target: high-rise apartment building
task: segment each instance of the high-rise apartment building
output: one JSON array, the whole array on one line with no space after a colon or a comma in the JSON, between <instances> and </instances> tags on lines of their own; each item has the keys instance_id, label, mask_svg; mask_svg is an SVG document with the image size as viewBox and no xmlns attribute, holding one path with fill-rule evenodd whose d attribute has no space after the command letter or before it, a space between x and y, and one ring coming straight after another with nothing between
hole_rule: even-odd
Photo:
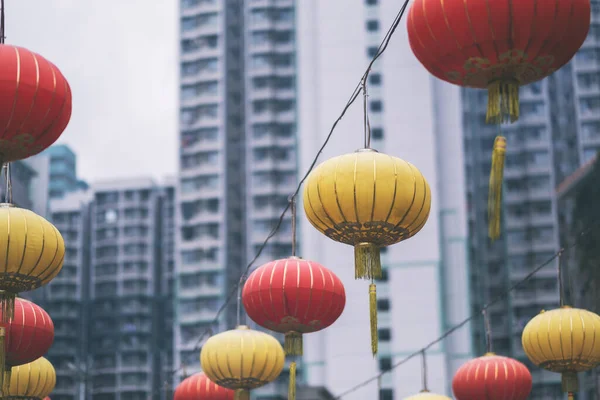
<instances>
[{"instance_id":1,"label":"high-rise apartment building","mask_svg":"<svg viewBox=\"0 0 600 400\"><path fill-rule=\"evenodd\" d=\"M353 248L328 240L307 223L302 224L301 256L320 262L343 279L348 300L345 312L336 323L322 332L306 335L304 365L308 384L325 386L337 396L381 372L389 371L391 367L439 337L449 328L464 320L469 314L466 208L461 136L462 124L459 89L432 78L413 56L408 44L403 20L385 53L374 65L368 81L368 108L371 130L371 147L410 162L420 169L430 184L433 198L429 220L421 232L405 242L388 248L382 256L383 278L378 284L379 330L379 354L375 360L371 356L368 301L368 281L354 281ZM298 139L302 174L307 170L358 82L402 5L390 0L368 0L344 2L342 12L339 2L303 0L297 2L299 115ZM450 380L457 367L472 357L469 324L445 340L430 347L427 354L430 389L436 393L450 394ZM344 400L399 399L421 391L421 369L419 357L413 357L403 365L344 396ZM338 125L320 160L363 148L363 108L361 96Z\"/></svg>"},{"instance_id":2,"label":"high-rise apartment building","mask_svg":"<svg viewBox=\"0 0 600 400\"><path fill-rule=\"evenodd\" d=\"M182 0L180 10L180 171L179 199L176 210L176 260L177 272L175 348L175 366L185 366L189 374L199 369L198 345L201 335L209 328L219 309L277 220L297 182L296 133L296 109L295 14L294 1ZM271 242L255 265L268 260L291 256L290 220L288 215L278 235ZM236 306L233 300L214 332L233 327L236 323Z\"/></svg>"},{"instance_id":3,"label":"high-rise apartment building","mask_svg":"<svg viewBox=\"0 0 600 400\"><path fill-rule=\"evenodd\" d=\"M600 147L600 2L592 0L592 24L588 38L572 62L543 81L523 87L520 94L521 114L518 122L501 128L508 141L504 189L503 236L492 244L487 237L487 199L491 154L494 138L499 128L485 124L486 92L464 89L462 95L464 128L465 174L468 185L467 198L469 210L469 254L471 269L472 311L475 312L522 279L534 268L549 260L560 249L558 223L558 206L554 188L583 163L591 158ZM558 284L555 272L557 265L553 262L511 293L509 297L493 306L490 311L496 353L515 357L530 365L521 347L521 332L526 323L541 310L558 306ZM560 376L533 367L534 387L531 399L562 399ZM472 332L478 354L484 353L484 339L483 326L476 324Z\"/></svg>"}]
</instances>

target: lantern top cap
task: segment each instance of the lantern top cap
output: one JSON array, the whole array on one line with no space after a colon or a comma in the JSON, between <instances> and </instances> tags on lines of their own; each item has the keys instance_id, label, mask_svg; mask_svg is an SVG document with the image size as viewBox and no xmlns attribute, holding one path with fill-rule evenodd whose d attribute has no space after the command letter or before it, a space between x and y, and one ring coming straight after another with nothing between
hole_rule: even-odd
<instances>
[{"instance_id":1,"label":"lantern top cap","mask_svg":"<svg viewBox=\"0 0 600 400\"><path fill-rule=\"evenodd\" d=\"M250 330L250 328L246 325L240 325L236 327L236 330Z\"/></svg>"},{"instance_id":2,"label":"lantern top cap","mask_svg":"<svg viewBox=\"0 0 600 400\"><path fill-rule=\"evenodd\" d=\"M495 356L497 355L493 352L488 352L486 353L485 353L483 357L488 357Z\"/></svg>"},{"instance_id":3,"label":"lantern top cap","mask_svg":"<svg viewBox=\"0 0 600 400\"><path fill-rule=\"evenodd\" d=\"M15 207L15 205L11 203L2 202L4 203L0 203L0 207L4 207L7 208L11 207Z\"/></svg>"},{"instance_id":4,"label":"lantern top cap","mask_svg":"<svg viewBox=\"0 0 600 400\"><path fill-rule=\"evenodd\" d=\"M378 151L374 149L370 148L361 148L355 151L358 153L363 152L373 152L378 153Z\"/></svg>"}]
</instances>

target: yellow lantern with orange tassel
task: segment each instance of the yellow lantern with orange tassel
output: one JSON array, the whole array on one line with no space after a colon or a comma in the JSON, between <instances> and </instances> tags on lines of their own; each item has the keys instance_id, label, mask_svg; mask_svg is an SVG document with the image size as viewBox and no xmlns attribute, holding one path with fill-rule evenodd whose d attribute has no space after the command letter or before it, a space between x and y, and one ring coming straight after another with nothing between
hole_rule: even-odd
<instances>
[{"instance_id":1,"label":"yellow lantern with orange tassel","mask_svg":"<svg viewBox=\"0 0 600 400\"><path fill-rule=\"evenodd\" d=\"M246 326L241 325L234 329L215 335L208 339L202 348L200 358L202 370L211 381L222 387L235 390L235 400L250 400L250 390L263 386L275 380L281 373L284 367L285 355L284 351L278 340L268 334L250 329Z\"/></svg>"},{"instance_id":2,"label":"yellow lantern with orange tassel","mask_svg":"<svg viewBox=\"0 0 600 400\"><path fill-rule=\"evenodd\" d=\"M355 258L355 278L372 280L369 288L372 352L376 355L378 347L377 326L376 289L374 281L382 276L380 249L407 239L418 233L428 220L431 204L431 193L427 181L418 169L407 161L381 153L369 148L365 148L352 153L332 158L319 165L307 178L303 195L304 210L309 221L319 231L335 241L354 246Z\"/></svg>"}]
</instances>

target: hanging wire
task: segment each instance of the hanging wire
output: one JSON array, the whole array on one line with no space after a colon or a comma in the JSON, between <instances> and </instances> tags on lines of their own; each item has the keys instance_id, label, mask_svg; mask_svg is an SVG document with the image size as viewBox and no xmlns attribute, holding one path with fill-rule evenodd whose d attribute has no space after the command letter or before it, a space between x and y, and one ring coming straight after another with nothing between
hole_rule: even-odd
<instances>
[{"instance_id":1,"label":"hanging wire","mask_svg":"<svg viewBox=\"0 0 600 400\"><path fill-rule=\"evenodd\" d=\"M368 76L370 72L370 66L362 81L363 102L364 122L364 146L366 149L370 148L371 140L371 133L369 117L368 108L368 97L367 82Z\"/></svg>"},{"instance_id":2,"label":"hanging wire","mask_svg":"<svg viewBox=\"0 0 600 400\"><path fill-rule=\"evenodd\" d=\"M5 163L3 167L5 180L5 203L12 204L13 199L12 188L11 174L10 167L10 163Z\"/></svg>"},{"instance_id":3,"label":"hanging wire","mask_svg":"<svg viewBox=\"0 0 600 400\"><path fill-rule=\"evenodd\" d=\"M564 289L562 269L562 258L564 252L564 248L563 248L559 251L558 256L558 265L557 269L559 289L559 303L560 307L564 306Z\"/></svg>"},{"instance_id":4,"label":"hanging wire","mask_svg":"<svg viewBox=\"0 0 600 400\"><path fill-rule=\"evenodd\" d=\"M491 326L489 318L487 311L487 309L483 309L482 312L485 332L486 344L486 353L492 353L493 351L493 346L492 335Z\"/></svg>"},{"instance_id":5,"label":"hanging wire","mask_svg":"<svg viewBox=\"0 0 600 400\"><path fill-rule=\"evenodd\" d=\"M240 326L241 324L241 296L243 283L241 283L237 285L237 324L236 326Z\"/></svg>"},{"instance_id":6,"label":"hanging wire","mask_svg":"<svg viewBox=\"0 0 600 400\"><path fill-rule=\"evenodd\" d=\"M340 400L345 396L358 390L378 380L380 377L406 363L423 352L433 347L464 326L471 321L479 317L479 312L471 315L459 323L450 328L442 335L425 346L421 349L409 355L391 366L391 368L354 386L346 391L335 397L334 400ZM507 291L499 295L492 301L484 305L482 311L490 308L490 307L507 298L509 294L533 277L539 271L549 265L560 256L565 249L564 247L545 262L535 268L526 276L521 280L510 286ZM583 231L578 234L579 238L566 248L575 248L580 242L581 238L587 234L592 228Z\"/></svg>"},{"instance_id":7,"label":"hanging wire","mask_svg":"<svg viewBox=\"0 0 600 400\"><path fill-rule=\"evenodd\" d=\"M5 4L4 0L0 0L0 44L4 44L5 42Z\"/></svg>"},{"instance_id":8,"label":"hanging wire","mask_svg":"<svg viewBox=\"0 0 600 400\"><path fill-rule=\"evenodd\" d=\"M297 213L296 206L296 197L297 196L294 195L290 196L291 216L292 241L292 257L296 257L297 235L297 227L296 223L297 217L296 211Z\"/></svg>"},{"instance_id":9,"label":"hanging wire","mask_svg":"<svg viewBox=\"0 0 600 400\"><path fill-rule=\"evenodd\" d=\"M421 352L422 362L422 384L423 388L422 390L423 392L427 392L429 391L428 387L427 374L427 368L426 351L424 348Z\"/></svg>"}]
</instances>

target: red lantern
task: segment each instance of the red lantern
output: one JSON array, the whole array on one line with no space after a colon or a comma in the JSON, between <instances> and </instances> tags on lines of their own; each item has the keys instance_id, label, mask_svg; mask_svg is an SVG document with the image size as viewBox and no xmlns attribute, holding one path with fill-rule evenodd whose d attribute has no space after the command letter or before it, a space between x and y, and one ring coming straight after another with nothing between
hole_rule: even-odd
<instances>
[{"instance_id":1,"label":"red lantern","mask_svg":"<svg viewBox=\"0 0 600 400\"><path fill-rule=\"evenodd\" d=\"M174 400L234 400L235 391L221 387L209 380L204 373L197 373L183 380L176 389L174 395Z\"/></svg>"},{"instance_id":2,"label":"red lantern","mask_svg":"<svg viewBox=\"0 0 600 400\"><path fill-rule=\"evenodd\" d=\"M520 362L511 358L496 355L491 352L481 357L471 360L460 367L453 378L452 386L453 392L457 400L527 400L532 389L532 376L526 366Z\"/></svg>"},{"instance_id":3,"label":"red lantern","mask_svg":"<svg viewBox=\"0 0 600 400\"><path fill-rule=\"evenodd\" d=\"M24 48L2 44L0 48L0 163L24 159L40 152L48 147L56 141L65 129L71 117L72 101L70 86L58 68L43 57Z\"/></svg>"},{"instance_id":4,"label":"red lantern","mask_svg":"<svg viewBox=\"0 0 600 400\"><path fill-rule=\"evenodd\" d=\"M5 353L5 362L8 367L12 367L17 366L31 362L45 355L53 343L54 335L54 326L50 317L46 311L34 303L21 298L16 298L14 316L7 326Z\"/></svg>"},{"instance_id":5,"label":"red lantern","mask_svg":"<svg viewBox=\"0 0 600 400\"><path fill-rule=\"evenodd\" d=\"M438 78L451 83L467 87L488 89L487 122L499 124L506 121L515 122L519 116L519 87L543 79L567 63L577 52L585 40L590 27L591 11L590 0L548 1L528 0L508 1L428 0L415 0L410 9L407 22L409 42L415 56L431 74ZM489 237L494 240L500 236L501 197L506 144L505 137L499 136L494 144L488 203Z\"/></svg>"},{"instance_id":6,"label":"red lantern","mask_svg":"<svg viewBox=\"0 0 600 400\"><path fill-rule=\"evenodd\" d=\"M308 261L295 257L270 262L258 268L250 275L243 288L242 297L245 309L251 319L259 325L273 331L285 334L285 350L288 355L302 355L302 334L322 330L334 323L342 313L345 305L345 291L342 282L333 272L316 262Z\"/></svg>"},{"instance_id":7,"label":"red lantern","mask_svg":"<svg viewBox=\"0 0 600 400\"><path fill-rule=\"evenodd\" d=\"M550 1L525 0L513 1L415 0L410 8L407 25L410 45L416 57L430 73L440 79L466 87L485 88L489 90L487 119L500 122L508 116L513 120L518 119L518 87L540 80L566 64L576 53L585 40L590 26L591 10L590 0Z\"/></svg>"}]
</instances>

